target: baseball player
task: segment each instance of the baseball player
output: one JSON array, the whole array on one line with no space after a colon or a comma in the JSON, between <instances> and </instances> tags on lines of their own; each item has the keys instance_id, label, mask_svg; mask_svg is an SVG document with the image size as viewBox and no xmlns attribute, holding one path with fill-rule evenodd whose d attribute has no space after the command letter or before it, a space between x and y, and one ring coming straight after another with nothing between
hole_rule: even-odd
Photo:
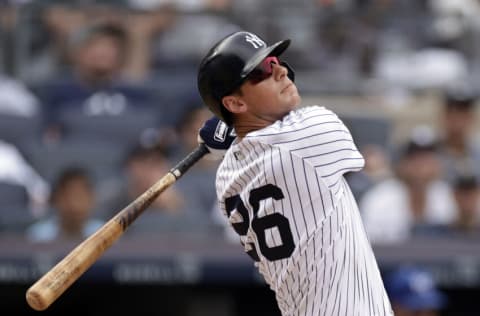
<instances>
[{"instance_id":1,"label":"baseball player","mask_svg":"<svg viewBox=\"0 0 480 316\"><path fill-rule=\"evenodd\" d=\"M218 158L223 158L217 171L216 189L220 207L234 230L238 234L245 251L254 261L257 268L275 294L282 315L359 315L363 316L393 315L391 307L375 257L365 233L355 200L343 175L347 172L360 170L365 163L348 130L335 113L322 106L300 107L301 100L294 82L294 71L279 57L290 44L290 40L284 40L269 46L255 34L242 31L227 36L214 45L201 62L198 73L198 87L203 100L217 118L209 119L199 132L199 140L205 143ZM233 129L237 138L229 137L229 126Z\"/></svg>"}]
</instances>

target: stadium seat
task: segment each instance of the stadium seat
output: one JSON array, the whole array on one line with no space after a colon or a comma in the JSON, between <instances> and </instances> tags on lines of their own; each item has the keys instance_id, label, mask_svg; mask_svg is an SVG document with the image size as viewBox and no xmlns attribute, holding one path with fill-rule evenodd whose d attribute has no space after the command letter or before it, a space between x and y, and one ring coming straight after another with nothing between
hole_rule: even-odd
<instances>
[{"instance_id":1,"label":"stadium seat","mask_svg":"<svg viewBox=\"0 0 480 316\"><path fill-rule=\"evenodd\" d=\"M29 199L25 188L19 185L5 182L0 182L0 201L2 202L0 206L0 232L22 232L34 219L30 211L29 204Z\"/></svg>"},{"instance_id":2,"label":"stadium seat","mask_svg":"<svg viewBox=\"0 0 480 316\"><path fill-rule=\"evenodd\" d=\"M43 131L43 122L41 116L35 116L29 117L16 115L12 115L1 113L0 116L0 139L4 140L10 143L17 145L27 140L34 139L40 139Z\"/></svg>"},{"instance_id":3,"label":"stadium seat","mask_svg":"<svg viewBox=\"0 0 480 316\"><path fill-rule=\"evenodd\" d=\"M46 144L39 142L31 142L23 146L24 153L26 158L39 173L42 176L48 181L53 181L59 172L64 168L70 166L77 166L86 168L91 174L95 181L118 171L124 158L126 148L123 146L119 146L115 143L106 141L89 139L75 139L52 144Z\"/></svg>"},{"instance_id":4,"label":"stadium seat","mask_svg":"<svg viewBox=\"0 0 480 316\"><path fill-rule=\"evenodd\" d=\"M70 106L58 112L58 120L62 127L65 140L99 140L121 144L128 146L137 142L145 130L152 128L159 128L158 110L151 106L144 106L136 108L128 108L123 110L118 113L90 113L80 106L78 107Z\"/></svg>"},{"instance_id":5,"label":"stadium seat","mask_svg":"<svg viewBox=\"0 0 480 316\"><path fill-rule=\"evenodd\" d=\"M392 124L389 119L384 117L362 116L353 116L343 115L341 118L344 123L349 129L354 139L357 146L360 150L367 144L374 144L379 145L385 148L389 147L392 130Z\"/></svg>"}]
</instances>

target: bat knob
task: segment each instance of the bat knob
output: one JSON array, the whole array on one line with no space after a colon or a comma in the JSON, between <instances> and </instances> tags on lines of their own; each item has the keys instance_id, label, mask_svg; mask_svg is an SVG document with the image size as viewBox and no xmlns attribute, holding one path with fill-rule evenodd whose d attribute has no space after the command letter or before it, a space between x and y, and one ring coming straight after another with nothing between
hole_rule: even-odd
<instances>
[{"instance_id":1,"label":"bat knob","mask_svg":"<svg viewBox=\"0 0 480 316\"><path fill-rule=\"evenodd\" d=\"M39 293L31 289L29 289L26 293L26 299L29 306L35 310L39 311L43 311L44 310L49 306L42 297Z\"/></svg>"}]
</instances>

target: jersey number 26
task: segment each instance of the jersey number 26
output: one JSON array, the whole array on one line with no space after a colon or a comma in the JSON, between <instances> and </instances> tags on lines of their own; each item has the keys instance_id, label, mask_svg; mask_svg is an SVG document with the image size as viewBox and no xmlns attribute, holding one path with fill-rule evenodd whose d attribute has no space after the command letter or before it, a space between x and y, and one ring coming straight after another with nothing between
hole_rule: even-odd
<instances>
[{"instance_id":1,"label":"jersey number 26","mask_svg":"<svg viewBox=\"0 0 480 316\"><path fill-rule=\"evenodd\" d=\"M257 216L260 204L260 201L270 198L277 200L284 199L283 191L278 187L272 184L268 184L250 191L249 202L253 209L253 217L251 221L251 226L257 237L261 254L270 261L273 261L288 258L292 253L295 247L293 238L288 219L281 214L277 213L270 214L260 217ZM241 215L244 221L232 224L234 230L241 236L246 235L249 227L250 220L248 211L245 206L239 195L235 195L225 199L225 208L229 217L231 212L236 209ZM283 243L277 246L269 247L266 240L266 231L273 228L276 227ZM259 261L259 256L254 244L250 243L251 249L247 252L255 261Z\"/></svg>"}]
</instances>

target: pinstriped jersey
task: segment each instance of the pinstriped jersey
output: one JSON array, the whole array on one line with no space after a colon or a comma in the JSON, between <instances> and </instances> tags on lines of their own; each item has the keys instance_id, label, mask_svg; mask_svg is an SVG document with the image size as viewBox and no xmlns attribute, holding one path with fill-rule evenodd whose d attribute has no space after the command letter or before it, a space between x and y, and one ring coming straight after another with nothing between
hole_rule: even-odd
<instances>
[{"instance_id":1,"label":"pinstriped jersey","mask_svg":"<svg viewBox=\"0 0 480 316\"><path fill-rule=\"evenodd\" d=\"M221 209L238 235L246 253L253 259L258 270L275 294L278 305L283 315L313 316L322 315L393 315L373 252L366 236L356 203L343 175L347 172L360 170L364 164L364 159L357 149L349 131L335 113L323 107L311 106L292 111L282 119L265 128L249 133L241 140L236 140L227 152L217 171L216 188Z\"/></svg>"}]
</instances>

